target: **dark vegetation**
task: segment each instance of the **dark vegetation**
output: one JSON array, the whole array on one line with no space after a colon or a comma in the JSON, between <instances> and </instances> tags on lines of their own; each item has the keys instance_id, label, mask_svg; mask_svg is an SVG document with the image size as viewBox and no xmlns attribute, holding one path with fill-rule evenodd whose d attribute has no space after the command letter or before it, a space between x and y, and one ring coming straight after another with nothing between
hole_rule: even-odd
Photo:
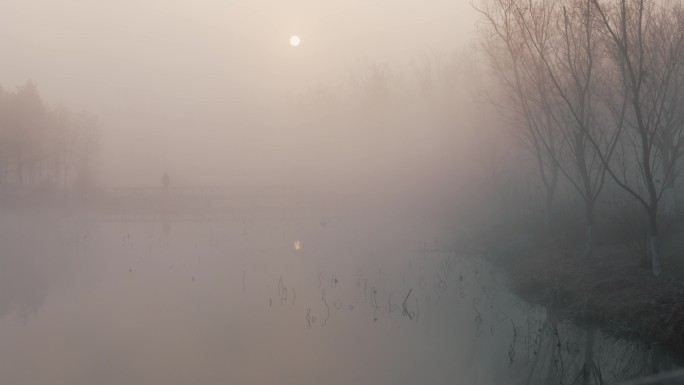
<instances>
[{"instance_id":1,"label":"dark vegetation","mask_svg":"<svg viewBox=\"0 0 684 385\"><path fill-rule=\"evenodd\" d=\"M660 251L660 217L676 214L682 204L677 189L677 179L683 152L684 108L684 10L679 2L636 0L605 1L591 0L485 0L480 9L483 19L483 47L502 90L495 98L530 150L543 186L545 221L549 222L554 202L561 190L561 178L581 205L585 223L585 254L591 255L594 242L594 228L598 207L610 186L641 206L646 217L653 275L658 276L662 270Z\"/></svg>"},{"instance_id":2,"label":"dark vegetation","mask_svg":"<svg viewBox=\"0 0 684 385\"><path fill-rule=\"evenodd\" d=\"M465 241L467 251L486 254L509 274L513 290L527 301L547 307L557 320L566 320L620 338L634 339L684 359L684 213L680 176L684 130L684 13L681 2L642 0L484 0L474 6L481 12L482 44L497 90L489 95L529 156L520 170L502 164L494 174L490 202L492 206L488 220L497 224Z\"/></svg>"},{"instance_id":3,"label":"dark vegetation","mask_svg":"<svg viewBox=\"0 0 684 385\"><path fill-rule=\"evenodd\" d=\"M638 222L622 217L601 223L597 232L599 241L591 257L585 256L581 232L574 233L512 226L498 226L486 234L470 239L468 252L484 254L508 274L512 291L528 302L546 307L557 321L570 321L587 329L598 328L608 335L643 342L649 349L657 346L680 360L684 360L684 281L680 280L684 272L682 253L684 246L684 228L681 221L666 227L663 245L663 263L670 267L658 277L653 277L642 239L647 237L647 229L638 228Z\"/></svg>"}]
</instances>

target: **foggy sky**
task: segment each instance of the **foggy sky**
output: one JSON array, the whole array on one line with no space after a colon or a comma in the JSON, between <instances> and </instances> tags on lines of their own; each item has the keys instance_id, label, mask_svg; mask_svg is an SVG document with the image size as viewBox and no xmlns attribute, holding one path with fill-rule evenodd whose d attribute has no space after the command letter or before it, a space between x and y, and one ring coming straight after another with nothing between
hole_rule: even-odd
<instances>
[{"instance_id":1,"label":"foggy sky","mask_svg":"<svg viewBox=\"0 0 684 385\"><path fill-rule=\"evenodd\" d=\"M267 183L276 176L296 170L297 165L283 166L282 159L301 149L302 135L290 135L293 126L282 121L291 117L286 102L312 85L346 83L349 71L359 61L381 62L401 67L428 50L452 52L469 43L474 35L474 13L467 1L312 1L182 1L178 0L134 1L37 0L19 1L0 0L0 42L2 62L0 85L9 90L31 78L38 86L48 105L62 103L75 109L88 109L100 117L104 145L100 167L104 184L155 184L163 171L173 169L176 183L222 183L234 177L237 183ZM292 34L300 35L303 43L295 49L287 43ZM316 158L312 158L298 161L300 165Z\"/></svg>"}]
</instances>

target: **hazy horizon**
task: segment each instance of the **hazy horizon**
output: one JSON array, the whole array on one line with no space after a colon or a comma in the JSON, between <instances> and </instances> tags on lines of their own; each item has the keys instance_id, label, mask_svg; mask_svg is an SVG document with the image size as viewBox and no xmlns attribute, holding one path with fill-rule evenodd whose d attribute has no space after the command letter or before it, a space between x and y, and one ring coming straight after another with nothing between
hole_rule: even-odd
<instances>
[{"instance_id":1,"label":"hazy horizon","mask_svg":"<svg viewBox=\"0 0 684 385\"><path fill-rule=\"evenodd\" d=\"M0 86L9 90L32 79L48 105L64 104L75 110L87 110L97 115L103 135L103 147L99 159L100 182L109 185L158 185L162 173L173 171L173 181L182 184L284 184L282 174L291 174L316 160L318 153L302 155L301 134L293 106L309 87L349 85L350 71L366 65L385 65L409 77L417 61L427 54L454 54L475 43L475 14L468 2L439 1L430 3L377 1L371 2L270 1L194 2L184 1L54 2L46 1L0 2L0 44L3 48L3 70L0 74ZM291 35L299 35L302 44L293 48L288 42ZM268 158L270 153L281 159L276 162ZM249 176L241 171L249 163ZM298 157L302 159L290 162L281 160Z\"/></svg>"}]
</instances>

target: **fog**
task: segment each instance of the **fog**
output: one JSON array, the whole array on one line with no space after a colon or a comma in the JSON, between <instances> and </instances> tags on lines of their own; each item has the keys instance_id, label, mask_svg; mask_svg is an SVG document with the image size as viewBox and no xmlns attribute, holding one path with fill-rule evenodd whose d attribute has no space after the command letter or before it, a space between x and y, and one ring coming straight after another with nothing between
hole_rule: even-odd
<instances>
[{"instance_id":1,"label":"fog","mask_svg":"<svg viewBox=\"0 0 684 385\"><path fill-rule=\"evenodd\" d=\"M665 337L628 332L610 323L633 310L616 309L612 317L590 313L619 301L610 296L603 305L590 302L613 286L595 277L637 277L638 290L665 282L640 274L652 256L654 277L660 275L659 235L663 240L663 264L676 273L678 180L680 141L667 148L663 138L677 138L684 115L672 112L667 131L647 141L657 155L642 162L637 139L641 104L627 105L629 90L615 68L596 59L600 80L589 79L578 109L569 100L583 93L566 89L575 73L567 74L560 48L551 60L537 45L526 21L539 15L522 6L516 19L496 0L374 1L185 1L0 0L0 357L0 384L471 384L612 383L667 367L672 349L655 358ZM676 111L682 98L674 92L655 99L672 102L659 110ZM556 5L532 1L530 7ZM649 175L638 164L654 167Z\"/></svg>"},{"instance_id":2,"label":"fog","mask_svg":"<svg viewBox=\"0 0 684 385\"><path fill-rule=\"evenodd\" d=\"M105 138L101 158L103 179L112 184L143 185L172 168L177 179L188 183L219 184L218 179L267 184L284 173L292 175L304 163L310 164L327 150L316 145L313 152L309 133L298 126L301 117L293 102L311 86L348 84L349 72L360 63L384 63L411 71L410 63L428 50L450 53L469 43L474 35L473 11L466 2L439 1L426 6L420 2L327 2L307 1L285 2L189 2L183 1L131 2L3 2L1 20L4 69L0 77L0 84L9 89L32 78L48 103L62 103L78 110L86 109L98 115ZM295 48L287 44L291 35L300 35L303 44ZM305 147L309 154L299 154L297 164L288 160ZM355 142L365 141L365 132L353 136ZM316 127L320 131L335 135L333 128Z\"/></svg>"},{"instance_id":3,"label":"fog","mask_svg":"<svg viewBox=\"0 0 684 385\"><path fill-rule=\"evenodd\" d=\"M429 311L433 297L447 294L431 286L439 261L454 257L447 251L428 251L451 241L449 231L457 227L452 199L472 162L472 141L463 141L474 132L474 83L467 77L478 74L473 56L474 12L466 2L405 2L235 1L61 2L4 2L0 7L0 42L4 64L0 80L9 98L29 80L28 95L59 115L58 122L80 122L81 110L94 117L91 140L77 141L74 159L57 160L55 179L9 165L3 171L6 182L2 236L1 382L14 384L359 383L428 383L489 381L489 356L473 370L465 369L475 348L471 311L458 316L449 305ZM181 188L218 188L248 193L247 201L218 200L207 211L181 199ZM162 183L178 193L151 196L140 202L131 188L162 188ZM422 284L399 310L398 304L420 277ZM449 90L437 80L445 77L462 90ZM299 47L288 44L292 34L301 38ZM123 196L113 204L112 190Z\"/></svg>"}]
</instances>

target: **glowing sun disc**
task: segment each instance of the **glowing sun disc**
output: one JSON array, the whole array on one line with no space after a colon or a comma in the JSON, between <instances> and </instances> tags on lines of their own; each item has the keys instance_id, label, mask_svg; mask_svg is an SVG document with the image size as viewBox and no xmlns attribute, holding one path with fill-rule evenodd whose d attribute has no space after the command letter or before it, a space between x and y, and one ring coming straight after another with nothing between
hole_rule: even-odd
<instances>
[{"instance_id":1,"label":"glowing sun disc","mask_svg":"<svg viewBox=\"0 0 684 385\"><path fill-rule=\"evenodd\" d=\"M293 46L295 47L299 45L301 41L299 37L300 36L294 35L292 36L291 36L289 41L291 46Z\"/></svg>"}]
</instances>

